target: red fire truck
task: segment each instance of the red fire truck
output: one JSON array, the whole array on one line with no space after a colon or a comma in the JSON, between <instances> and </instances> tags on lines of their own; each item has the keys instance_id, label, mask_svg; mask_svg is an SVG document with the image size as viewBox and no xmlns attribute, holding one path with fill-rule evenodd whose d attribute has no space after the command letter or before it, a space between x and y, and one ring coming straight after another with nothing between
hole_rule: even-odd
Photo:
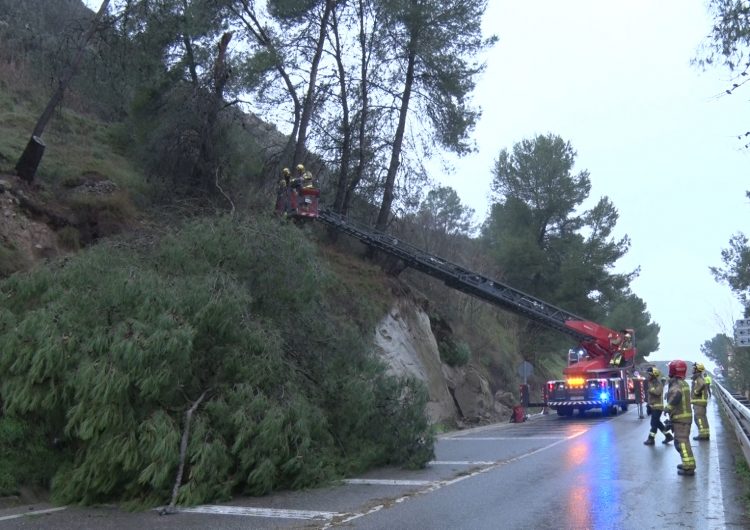
<instances>
[{"instance_id":1,"label":"red fire truck","mask_svg":"<svg viewBox=\"0 0 750 530\"><path fill-rule=\"evenodd\" d=\"M406 265L443 281L448 286L519 314L573 338L578 345L569 351L567 367L563 371L563 379L548 381L544 389L544 403L529 403L528 385L521 385L522 406L542 406L556 410L560 416L571 416L577 409L581 414L590 409L600 409L607 415L627 410L629 403L642 403L643 379L635 375L634 366L636 353L635 334L632 329L614 330L584 319L498 281L483 276L423 251L390 235L354 223L339 214L324 209L319 212L319 220L362 241L367 245L397 257Z\"/></svg>"},{"instance_id":2,"label":"red fire truck","mask_svg":"<svg viewBox=\"0 0 750 530\"><path fill-rule=\"evenodd\" d=\"M569 350L567 367L563 369L564 379L548 381L545 388L545 405L554 410L561 416L571 416L576 409L582 414L588 409L600 409L605 414L616 414L619 410L626 411L630 403L640 402L639 396L642 379L636 376L633 370L634 360L636 352L634 331L630 329L615 331L592 322L580 320L566 321L566 325L585 335L578 346Z\"/></svg>"}]
</instances>

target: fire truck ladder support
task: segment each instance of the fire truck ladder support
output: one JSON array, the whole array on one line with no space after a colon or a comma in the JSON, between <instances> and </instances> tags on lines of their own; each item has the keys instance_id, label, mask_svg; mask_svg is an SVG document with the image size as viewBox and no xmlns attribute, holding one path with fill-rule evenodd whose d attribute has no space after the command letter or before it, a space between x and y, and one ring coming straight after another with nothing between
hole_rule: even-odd
<instances>
[{"instance_id":1,"label":"fire truck ladder support","mask_svg":"<svg viewBox=\"0 0 750 530\"><path fill-rule=\"evenodd\" d=\"M566 326L566 321L576 320L580 322L584 319L495 280L490 279L451 263L441 258L427 253L388 234L356 224L337 213L326 209L320 211L318 219L336 229L358 239L369 247L385 252L402 260L407 266L434 277L442 281L448 286L519 314L572 337L579 341L590 337Z\"/></svg>"}]
</instances>

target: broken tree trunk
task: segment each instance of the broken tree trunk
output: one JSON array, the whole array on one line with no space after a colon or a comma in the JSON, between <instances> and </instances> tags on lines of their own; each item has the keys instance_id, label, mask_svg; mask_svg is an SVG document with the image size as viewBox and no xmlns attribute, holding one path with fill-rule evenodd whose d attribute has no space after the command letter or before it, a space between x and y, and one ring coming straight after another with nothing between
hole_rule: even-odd
<instances>
[{"instance_id":1,"label":"broken tree trunk","mask_svg":"<svg viewBox=\"0 0 750 530\"><path fill-rule=\"evenodd\" d=\"M37 169L41 161L46 146L40 137L32 135L15 167L16 173L22 179L30 183L33 182Z\"/></svg>"},{"instance_id":2,"label":"broken tree trunk","mask_svg":"<svg viewBox=\"0 0 750 530\"><path fill-rule=\"evenodd\" d=\"M86 46L94 34L100 20L106 12L110 0L103 0L101 5L85 35L72 62L60 78L56 89L34 127L31 138L15 168L18 176L30 183L34 182L35 175L44 152L44 146L41 137L58 104L62 101L63 95L68 85L80 66Z\"/></svg>"},{"instance_id":3,"label":"broken tree trunk","mask_svg":"<svg viewBox=\"0 0 750 530\"><path fill-rule=\"evenodd\" d=\"M185 413L185 422L180 447L180 454L178 470L169 506L161 511L161 515L176 513L176 503L179 491L182 481L187 453L189 438L190 426L193 414L200 404L205 398L208 391L204 391L200 396Z\"/></svg>"}]
</instances>

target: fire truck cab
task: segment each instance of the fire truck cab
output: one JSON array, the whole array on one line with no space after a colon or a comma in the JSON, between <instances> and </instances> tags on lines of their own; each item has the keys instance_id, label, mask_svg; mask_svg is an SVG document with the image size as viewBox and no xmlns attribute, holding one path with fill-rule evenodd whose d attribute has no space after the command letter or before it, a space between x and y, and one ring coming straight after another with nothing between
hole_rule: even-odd
<instances>
[{"instance_id":1,"label":"fire truck cab","mask_svg":"<svg viewBox=\"0 0 750 530\"><path fill-rule=\"evenodd\" d=\"M594 323L582 321L570 321L565 324L577 330L585 330L590 336L568 352L568 365L563 371L564 379L547 381L544 391L546 406L555 410L559 416L572 416L576 409L581 415L590 409L600 409L604 415L616 414L620 411L627 411L630 403L634 403L635 391L633 379L630 373L635 355L635 343L633 330L614 331Z\"/></svg>"}]
</instances>

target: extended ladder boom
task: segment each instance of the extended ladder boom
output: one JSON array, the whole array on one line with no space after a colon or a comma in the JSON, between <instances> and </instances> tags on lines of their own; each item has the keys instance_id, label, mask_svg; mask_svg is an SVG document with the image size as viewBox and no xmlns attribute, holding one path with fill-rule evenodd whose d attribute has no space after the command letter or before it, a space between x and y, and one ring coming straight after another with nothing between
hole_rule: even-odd
<instances>
[{"instance_id":1,"label":"extended ladder boom","mask_svg":"<svg viewBox=\"0 0 750 530\"><path fill-rule=\"evenodd\" d=\"M451 287L524 316L544 325L573 337L580 342L592 339L592 335L568 326L577 322L585 322L582 318L497 281L484 277L438 257L425 252L388 234L355 224L341 215L327 210L321 210L318 219L358 239L370 247L380 250L401 259L408 266L439 279Z\"/></svg>"}]
</instances>

